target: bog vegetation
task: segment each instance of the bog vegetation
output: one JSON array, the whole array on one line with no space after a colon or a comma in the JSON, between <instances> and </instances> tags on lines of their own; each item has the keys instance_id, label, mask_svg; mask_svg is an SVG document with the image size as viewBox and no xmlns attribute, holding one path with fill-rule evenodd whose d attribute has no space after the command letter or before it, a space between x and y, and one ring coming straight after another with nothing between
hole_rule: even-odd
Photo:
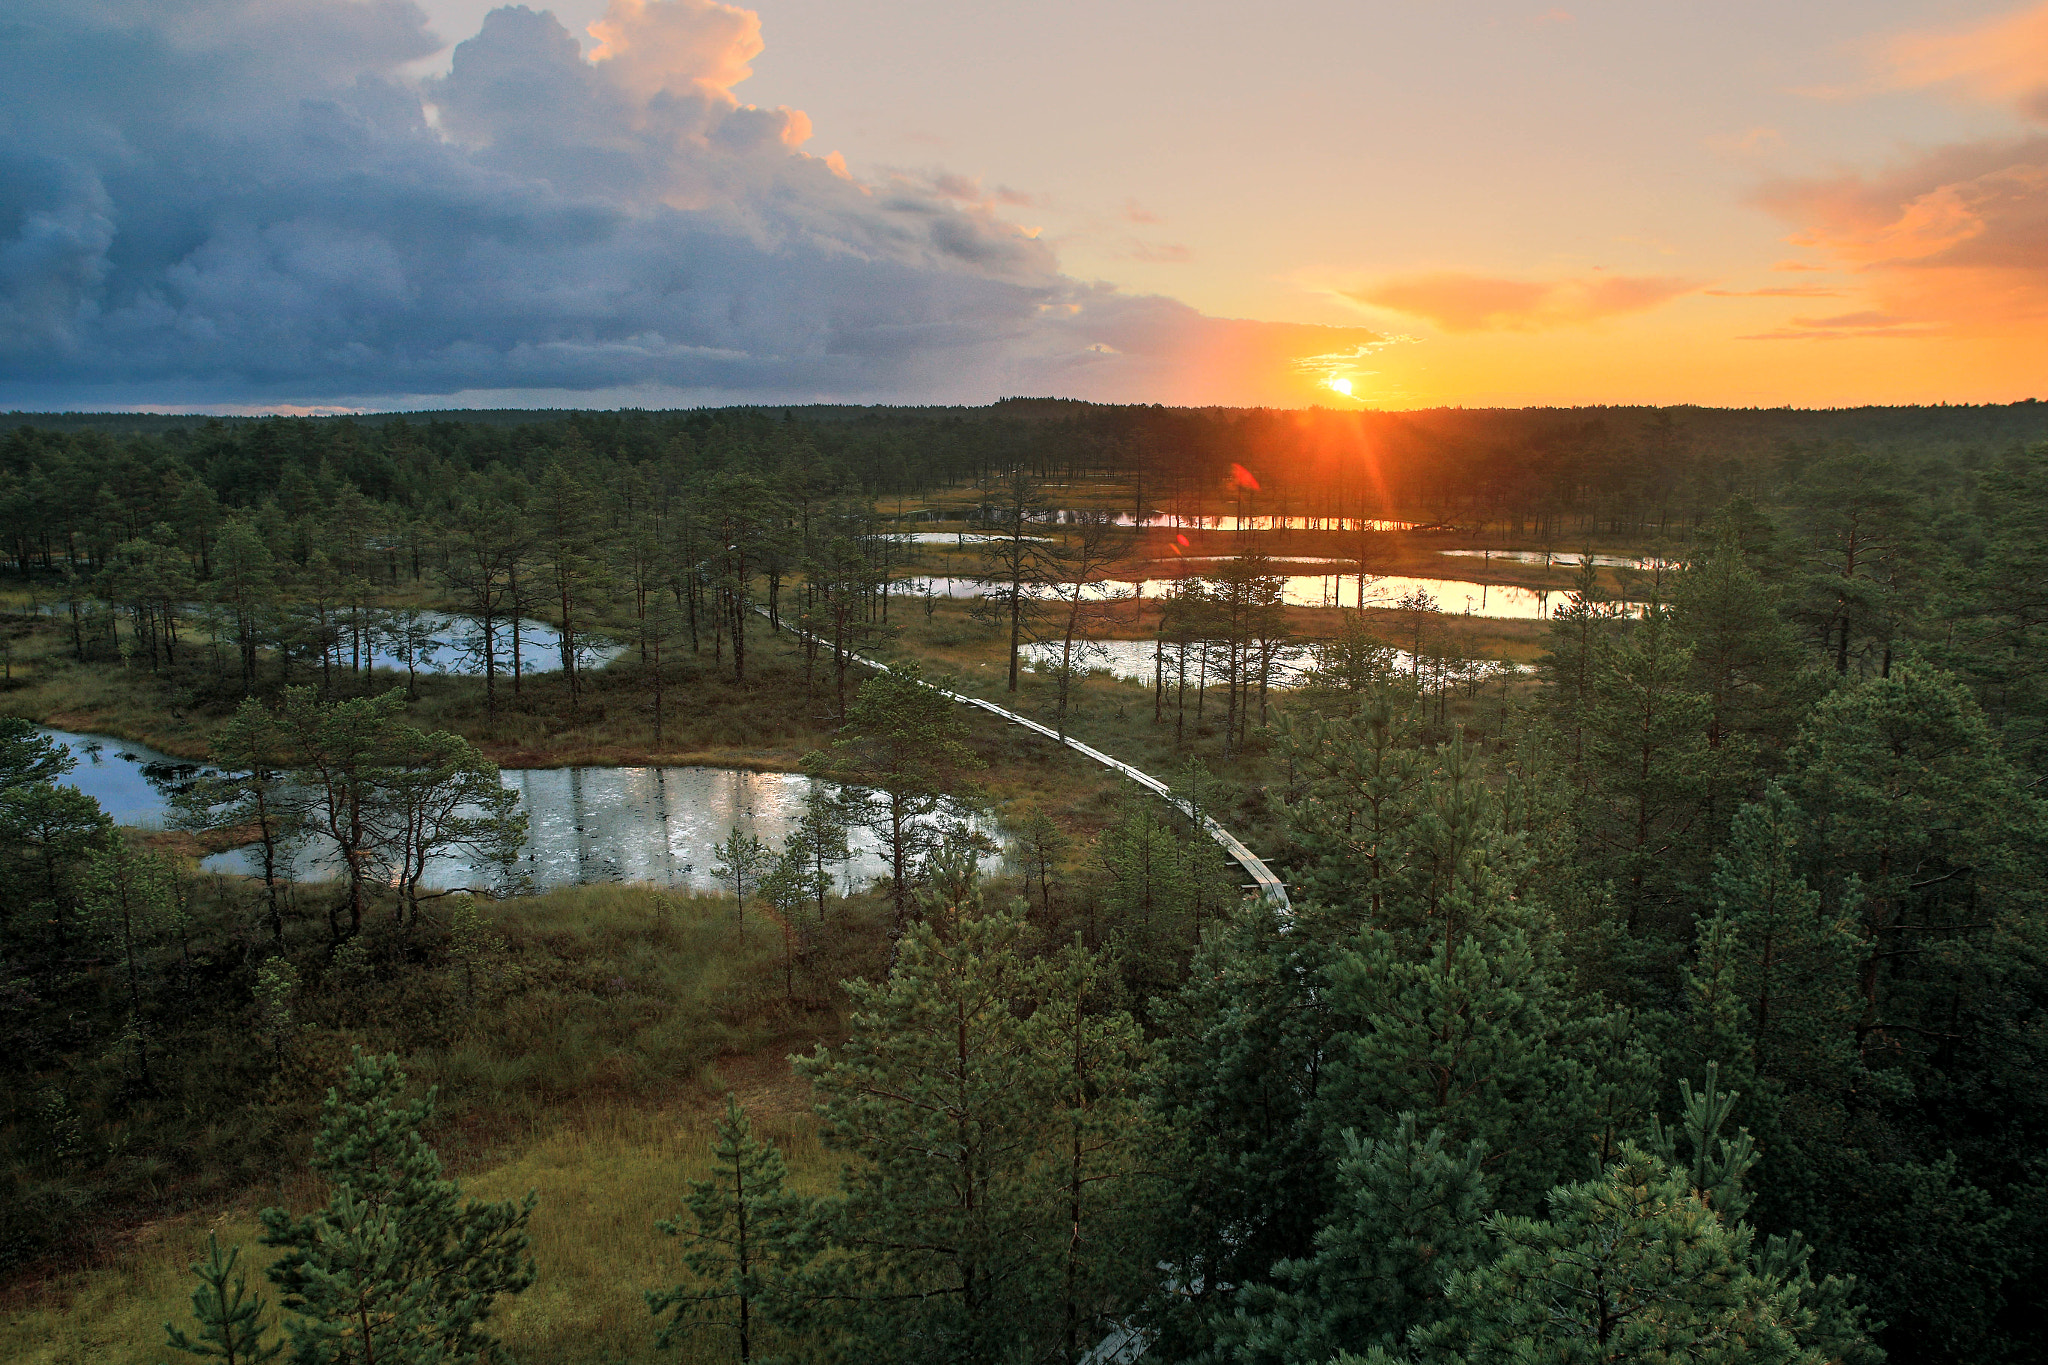
<instances>
[{"instance_id":1,"label":"bog vegetation","mask_svg":"<svg viewBox=\"0 0 2048 1365\"><path fill-rule=\"evenodd\" d=\"M1631 411L1338 417L1014 404L984 412L619 414L365 422L70 419L21 428L0 444L0 549L8 560L0 753L0 1230L9 1353L28 1359L359 1362L698 1360L1373 1362L2023 1362L2048 1350L2031 1285L2048 1273L2048 946L2041 776L2048 771L2048 416L2037 407L1816 414ZM526 820L496 764L688 757L780 764L818 778L794 833L778 847L735 827L715 849L721 896L603 885L533 894L521 871ZM31 720L140 738L207 763L180 781L171 830L115 828ZM1370 590L1446 547L1534 550L1536 566L1459 564L1556 591L1547 620L1494 626ZM940 673L1173 780L1184 810L974 720L930 685ZM1231 825L1286 878L1289 904L1253 899L1187 811ZM1281 560L1308 557L1360 585L1365 607L1290 606ZM873 835L889 875L863 888L834 877L856 826ZM1137 683L1090 672L1113 639L1143 642ZM945 812L979 804L996 811L1009 857L993 870L989 837ZM247 845L255 877L203 874L195 852ZM1124 587L1174 559L1202 565L1142 598ZM971 601L917 585L930 574L974 578ZM459 887L431 872L451 852L475 872ZM291 881L309 847L333 875Z\"/></svg>"}]
</instances>

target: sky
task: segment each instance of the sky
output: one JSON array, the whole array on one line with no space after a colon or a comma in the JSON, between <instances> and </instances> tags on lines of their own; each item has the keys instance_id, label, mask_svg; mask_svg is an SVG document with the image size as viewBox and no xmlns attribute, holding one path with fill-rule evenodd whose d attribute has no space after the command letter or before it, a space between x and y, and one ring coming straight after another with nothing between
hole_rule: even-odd
<instances>
[{"instance_id":1,"label":"sky","mask_svg":"<svg viewBox=\"0 0 2048 1365\"><path fill-rule=\"evenodd\" d=\"M672 406L740 402L981 402L1016 393L1137 402L1393 407L1624 403L1824 406L2048 397L2048 3L1840 0L1527 4L1474 0L1274 0L1255 8L1203 0L1047 0L1004 6L841 0L564 0L546 9L461 0L11 0L0 12L0 408L297 411L477 406Z\"/></svg>"}]
</instances>

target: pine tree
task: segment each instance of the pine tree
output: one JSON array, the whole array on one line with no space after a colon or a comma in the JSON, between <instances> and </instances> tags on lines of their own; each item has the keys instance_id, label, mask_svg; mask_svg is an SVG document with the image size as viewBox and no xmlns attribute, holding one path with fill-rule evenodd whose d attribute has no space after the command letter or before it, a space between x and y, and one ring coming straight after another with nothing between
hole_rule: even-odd
<instances>
[{"instance_id":1,"label":"pine tree","mask_svg":"<svg viewBox=\"0 0 2048 1365\"><path fill-rule=\"evenodd\" d=\"M1415 1114L1407 1113L1386 1140L1363 1139L1353 1130L1344 1131L1345 1154L1338 1163L1339 1194L1316 1238L1313 1256L1279 1262L1270 1281L1248 1285L1239 1297L1239 1314L1220 1324L1222 1338L1241 1365L1320 1365L1342 1351L1399 1345L1413 1329L1430 1327L1443 1312L1445 1285L1453 1274L1475 1268L1487 1246L1484 1224L1491 1209L1484 1174L1484 1144L1469 1141L1461 1151L1446 1150L1441 1129L1418 1132Z\"/></svg>"},{"instance_id":2,"label":"pine tree","mask_svg":"<svg viewBox=\"0 0 2048 1365\"><path fill-rule=\"evenodd\" d=\"M1185 951L1181 924L1191 906L1191 875L1182 841L1172 827L1167 808L1149 793L1126 792L1117 819L1097 837L1095 852L1109 879L1097 901L1107 921L1099 937L1120 944L1128 969L1140 975L1155 989L1175 979L1172 967Z\"/></svg>"},{"instance_id":3,"label":"pine tree","mask_svg":"<svg viewBox=\"0 0 2048 1365\"><path fill-rule=\"evenodd\" d=\"M307 826L332 847L348 884L346 899L329 910L330 935L335 942L360 931L375 870L374 857L379 841L379 801L404 703L402 691L395 688L382 695L324 704L311 687L287 687L277 718L281 737L294 758L293 781L305 792ZM345 934L337 917L344 907L350 916Z\"/></svg>"},{"instance_id":4,"label":"pine tree","mask_svg":"<svg viewBox=\"0 0 2048 1365\"><path fill-rule=\"evenodd\" d=\"M1860 1016L1855 1027L1858 1053L1875 1065L1880 1054L1911 1055L1920 1029L1939 1029L1937 1015L1952 1002L1950 983L1922 969L1923 960L1964 962L1946 949L2030 898L2020 889L2039 868L2043 808L2002 753L1980 709L1954 679L1924 665L1909 662L1880 677L1838 690L1817 707L1788 758L1786 789L1809 823L1801 850L1825 915L1852 917L1858 937Z\"/></svg>"},{"instance_id":5,"label":"pine tree","mask_svg":"<svg viewBox=\"0 0 2048 1365\"><path fill-rule=\"evenodd\" d=\"M1418 1123L1443 1128L1446 1141L1484 1143L1494 1185L1508 1206L1532 1200L1592 1147L1603 1124L1591 1111L1596 1079L1615 1056L1603 1043L1597 1002L1577 997L1556 929L1526 894L1533 871L1524 841L1503 830L1501 807L1465 745L1444 746L1411 839L1412 879L1400 895L1387 898L1326 967L1325 1001L1340 1027L1326 1061L1329 1072L1318 1098L1326 1133L1354 1127L1367 1134L1392 1133L1401 1112L1415 1112Z\"/></svg>"},{"instance_id":6,"label":"pine tree","mask_svg":"<svg viewBox=\"0 0 2048 1365\"><path fill-rule=\"evenodd\" d=\"M1049 1238L1059 1248L1047 1290L1057 1309L1055 1358L1075 1365L1113 1324L1117 1309L1140 1300L1155 1286L1141 1240L1140 1214L1152 1187L1137 1158L1142 1148L1144 1114L1138 1083L1146 1049L1139 1027L1119 1005L1115 964L1076 941L1042 964L1035 985L1036 1006L1029 1022L1030 1043L1038 1059L1042 1097L1049 1113L1042 1172Z\"/></svg>"},{"instance_id":7,"label":"pine tree","mask_svg":"<svg viewBox=\"0 0 2048 1365\"><path fill-rule=\"evenodd\" d=\"M1595 679L1617 616L1599 582L1594 555L1589 551L1580 557L1573 587L1565 603L1551 617L1548 651L1537 662L1543 709L1562 740L1565 760L1582 779L1587 771L1586 725L1593 701Z\"/></svg>"},{"instance_id":8,"label":"pine tree","mask_svg":"<svg viewBox=\"0 0 2048 1365\"><path fill-rule=\"evenodd\" d=\"M164 1324L168 1347L196 1357L219 1360L224 1365L259 1365L277 1358L287 1346L283 1341L264 1343L263 1298L248 1294L245 1277L239 1272L240 1247L229 1247L224 1254L216 1236L209 1232L207 1257L192 1264L191 1270L201 1283L191 1293L192 1311L200 1329L197 1341L169 1321Z\"/></svg>"},{"instance_id":9,"label":"pine tree","mask_svg":"<svg viewBox=\"0 0 2048 1365\"><path fill-rule=\"evenodd\" d=\"M1744 808L1735 819L1728 851L1717 858L1712 887L1715 915L1702 923L1696 961L1691 971L1695 1034L1700 1037L1739 1038L1735 1051L1724 1045L1702 1046L1703 1058L1797 1089L1832 1088L1851 1070L1856 1013L1856 895L1829 913L1801 872L1800 844L1807 823L1787 792L1774 784L1761 802ZM1724 972L1726 992L1714 989Z\"/></svg>"},{"instance_id":10,"label":"pine tree","mask_svg":"<svg viewBox=\"0 0 2048 1365\"><path fill-rule=\"evenodd\" d=\"M508 976L507 945L503 936L492 929L477 898L469 896L458 899L449 919L448 954L452 970L459 981L464 1007L472 1010L496 990Z\"/></svg>"},{"instance_id":11,"label":"pine tree","mask_svg":"<svg viewBox=\"0 0 2048 1365\"><path fill-rule=\"evenodd\" d=\"M1708 698L1706 741L1709 750L1732 750L1730 781L1759 760L1774 757L1788 740L1799 708L1811 699L1810 689L1798 685L1799 655L1797 639L1781 617L1778 593L1750 563L1739 515L1726 511L1715 522L1707 546L1670 579L1670 618L1678 639L1689 652L1695 688Z\"/></svg>"},{"instance_id":12,"label":"pine tree","mask_svg":"<svg viewBox=\"0 0 2048 1365\"><path fill-rule=\"evenodd\" d=\"M1703 847L1693 828L1714 785L1711 773L1717 756L1707 743L1712 702L1693 687L1693 657L1679 639L1667 610L1651 603L1640 618L1608 642L1595 669L1580 723L1586 764L1584 826L1614 889L1630 937L1669 935L1671 908L1685 876L1698 864Z\"/></svg>"},{"instance_id":13,"label":"pine tree","mask_svg":"<svg viewBox=\"0 0 2048 1365\"><path fill-rule=\"evenodd\" d=\"M173 927L178 910L172 883L172 869L162 855L140 850L118 835L89 853L81 905L92 933L115 955L125 1007L124 1050L133 1068L128 1081L144 1092L156 1088L151 1063L154 1023L149 1010L161 950Z\"/></svg>"},{"instance_id":14,"label":"pine tree","mask_svg":"<svg viewBox=\"0 0 2048 1365\"><path fill-rule=\"evenodd\" d=\"M580 631L602 593L604 570L598 551L598 504L591 490L574 474L574 450L567 461L550 464L535 482L527 509L531 540L537 558L545 566L549 602L558 636L562 670L569 687L572 711L578 703L584 688L579 656Z\"/></svg>"},{"instance_id":15,"label":"pine tree","mask_svg":"<svg viewBox=\"0 0 2048 1365\"><path fill-rule=\"evenodd\" d=\"M1681 1360L1709 1365L1875 1365L1883 1356L1870 1348L1849 1281L1812 1279L1803 1245L1795 1238L1771 1238L1762 1245L1740 1215L1748 1200L1742 1182L1758 1157L1746 1131L1725 1138L1720 1131L1738 1097L1719 1090L1712 1070L1700 1092L1682 1084L1683 1112L1675 1132L1652 1123L1653 1154L1628 1144L1597 1180L1553 1188L1548 1218L1493 1216L1483 1226L1491 1257L1448 1278L1441 1318L1409 1331L1405 1353L1376 1348L1364 1358L1371 1365L1407 1358L1428 1365L1559 1362L1565 1365L1662 1365Z\"/></svg>"},{"instance_id":16,"label":"pine tree","mask_svg":"<svg viewBox=\"0 0 2048 1365\"><path fill-rule=\"evenodd\" d=\"M713 870L713 875L733 887L736 903L736 922L744 918L746 899L750 888L758 886L759 880L770 868L774 853L757 835L734 826L727 837L714 845L712 850L718 861Z\"/></svg>"},{"instance_id":17,"label":"pine tree","mask_svg":"<svg viewBox=\"0 0 2048 1365\"><path fill-rule=\"evenodd\" d=\"M842 738L835 740L831 753L806 756L806 769L814 776L840 780L856 803L848 809L879 838L890 868L893 910L891 943L899 941L909 912L915 872L938 834L931 823L961 773L984 766L964 742L967 730L954 702L924 679L916 666L903 666L879 674L860 687Z\"/></svg>"},{"instance_id":18,"label":"pine tree","mask_svg":"<svg viewBox=\"0 0 2048 1365\"><path fill-rule=\"evenodd\" d=\"M297 1031L294 1010L302 985L299 973L287 959L273 955L258 968L254 992L260 1035L268 1046L275 1061L281 1065Z\"/></svg>"},{"instance_id":19,"label":"pine tree","mask_svg":"<svg viewBox=\"0 0 2048 1365\"><path fill-rule=\"evenodd\" d=\"M1008 633L1007 686L1011 693L1018 692L1022 643L1045 609L1043 588L1049 571L1049 549L1040 529L1053 518L1053 511L1044 499L1037 483L1022 466L1012 468L1001 482L985 489L981 514L988 531L975 545L987 587L978 595L974 610L980 618L1004 625Z\"/></svg>"},{"instance_id":20,"label":"pine tree","mask_svg":"<svg viewBox=\"0 0 2048 1365\"><path fill-rule=\"evenodd\" d=\"M686 1329L703 1324L730 1328L740 1361L753 1360L762 1317L760 1304L778 1288L778 1276L789 1254L792 1232L787 1223L794 1208L784 1189L788 1168L776 1147L755 1137L747 1114L729 1092L725 1112L715 1126L712 1179L689 1182L685 1201L689 1217L657 1221L658 1231L686 1240L684 1262L697 1281L645 1294L651 1313L670 1316L657 1332L656 1347L670 1348Z\"/></svg>"},{"instance_id":21,"label":"pine tree","mask_svg":"<svg viewBox=\"0 0 2048 1365\"><path fill-rule=\"evenodd\" d=\"M1302 928L1312 934L1342 935L1362 922L1380 922L1392 903L1414 891L1413 853L1417 827L1427 806L1423 794L1431 766L1419 748L1419 721L1402 688L1379 685L1359 699L1353 715L1289 731L1288 758L1295 777L1286 796L1291 845L1297 850L1295 881L1303 905Z\"/></svg>"},{"instance_id":22,"label":"pine tree","mask_svg":"<svg viewBox=\"0 0 2048 1365\"><path fill-rule=\"evenodd\" d=\"M331 1186L326 1208L303 1218L276 1207L262 1210L263 1244L283 1249L267 1276L281 1289L294 1365L438 1365L446 1360L508 1365L510 1356L486 1328L498 1297L524 1291L535 1279L526 1226L538 1196L497 1203L461 1202L459 1184L442 1177L443 1163L421 1133L435 1113L434 1093L408 1103L401 1099L406 1080L393 1057L376 1057L357 1051L342 1090L327 1093L312 1166Z\"/></svg>"},{"instance_id":23,"label":"pine tree","mask_svg":"<svg viewBox=\"0 0 2048 1365\"><path fill-rule=\"evenodd\" d=\"M1038 805L1033 802L1024 808L1013 823L1015 833L1010 857L1023 870L1027 900L1033 880L1037 881L1041 912L1048 916L1052 913L1051 878L1069 855L1073 841L1059 822Z\"/></svg>"},{"instance_id":24,"label":"pine tree","mask_svg":"<svg viewBox=\"0 0 2048 1365\"><path fill-rule=\"evenodd\" d=\"M1951 647L1943 652L1957 672L1972 683L1981 706L1999 728L2007 751L2029 772L2038 774L2048 767L2048 471L2048 443L2007 453L1983 477L1979 492L1986 506L1986 547L1981 562L1974 566L1958 595L1963 616Z\"/></svg>"},{"instance_id":25,"label":"pine tree","mask_svg":"<svg viewBox=\"0 0 2048 1365\"><path fill-rule=\"evenodd\" d=\"M1539 1360L1564 1365L1657 1365L1678 1359L1703 1365L1827 1365L1827 1355L1799 1340L1808 1319L1797 1285L1753 1269L1754 1235L1744 1224L1725 1222L1676 1170L1632 1146L1596 1180L1554 1189L1548 1218L1495 1216L1486 1229L1502 1248L1488 1263L1449 1277L1445 1318L1410 1337L1417 1360L1448 1365L1516 1365Z\"/></svg>"},{"instance_id":26,"label":"pine tree","mask_svg":"<svg viewBox=\"0 0 2048 1365\"><path fill-rule=\"evenodd\" d=\"M882 983L851 982L850 1036L835 1055L821 1049L798 1064L818 1090L827 1146L848 1154L839 1195L818 1205L811 1218L827 1250L806 1276L801 1322L833 1335L843 1360L978 1362L1007 1358L1045 1333L1045 1314L1033 1311L1046 1292L1041 1153L1045 1112L1041 1065L1021 1006L1032 994L1031 973L1021 953L1029 930L1014 909L928 905L925 920L908 928L892 975Z\"/></svg>"},{"instance_id":27,"label":"pine tree","mask_svg":"<svg viewBox=\"0 0 2048 1365\"><path fill-rule=\"evenodd\" d=\"M265 907L274 952L284 950L285 888L293 852L308 834L306 801L290 780L291 758L275 715L255 698L247 698L214 734L208 748L213 767L193 780L173 801L182 823L203 829L252 827L260 853Z\"/></svg>"},{"instance_id":28,"label":"pine tree","mask_svg":"<svg viewBox=\"0 0 2048 1365\"><path fill-rule=\"evenodd\" d=\"M1829 656L1837 674L1846 674L1855 660L1881 675L1887 674L1905 624L1922 606L1910 562L1930 555L1934 547L1922 541L1927 527L1925 501L1907 487L1898 460L1851 448L1834 451L1806 466L1792 491L1804 562L1796 581L1791 612Z\"/></svg>"},{"instance_id":29,"label":"pine tree","mask_svg":"<svg viewBox=\"0 0 2048 1365\"><path fill-rule=\"evenodd\" d=\"M815 902L817 923L824 926L827 899L833 891L833 868L847 862L851 855L849 840L851 817L847 801L823 782L813 781L807 783L801 814L785 850L801 858L803 866L798 880Z\"/></svg>"},{"instance_id":30,"label":"pine tree","mask_svg":"<svg viewBox=\"0 0 2048 1365\"><path fill-rule=\"evenodd\" d=\"M1151 1212L1152 1240L1147 1260L1166 1266L1161 1275L1179 1288L1152 1322L1163 1357L1176 1358L1206 1349L1216 1317L1235 1313L1237 1288L1263 1279L1277 1261L1313 1255L1313 1238L1334 1186L1319 1100L1336 1027L1321 986L1328 950L1314 938L1281 921L1263 900L1241 906L1204 945L1179 992L1152 1005L1158 1038L1148 1081L1152 1166L1165 1174Z\"/></svg>"}]
</instances>

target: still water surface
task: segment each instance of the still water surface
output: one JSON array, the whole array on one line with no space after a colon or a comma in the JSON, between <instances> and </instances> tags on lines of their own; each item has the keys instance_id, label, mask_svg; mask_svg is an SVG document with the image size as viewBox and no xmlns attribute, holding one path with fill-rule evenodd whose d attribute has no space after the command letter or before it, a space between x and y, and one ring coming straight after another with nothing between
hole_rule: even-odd
<instances>
[{"instance_id":1,"label":"still water surface","mask_svg":"<svg viewBox=\"0 0 2048 1365\"><path fill-rule=\"evenodd\" d=\"M1370 608L1395 608L1418 594L1426 595L1437 611L1500 619L1546 620L1569 596L1562 590L1546 590L1430 577L1370 576L1364 588L1364 605ZM1288 574L1282 587L1286 605L1301 607L1355 607L1360 605L1360 585L1356 573ZM986 579L944 576L913 576L895 580L895 584L914 597L925 593L954 598L974 598L989 589ZM1149 599L1166 596L1177 577L1155 577L1138 580L1109 580L1088 586L1088 600L1105 600L1136 595Z\"/></svg>"},{"instance_id":2,"label":"still water surface","mask_svg":"<svg viewBox=\"0 0 2048 1365\"><path fill-rule=\"evenodd\" d=\"M810 779L800 774L755 772L709 767L503 769L503 784L520 792L530 823L524 868L539 888L591 882L645 882L694 891L718 891L712 847L736 827L778 848L797 825ZM44 729L77 759L77 766L62 781L91 795L121 825L163 827L171 793L203 769L126 740ZM860 886L887 873L877 838L857 828L849 839L855 856L839 870L842 882ZM437 887L481 885L487 878L467 856L438 859L430 866L427 884ZM251 874L259 864L251 850L234 850L203 860L207 870ZM294 858L292 875L303 880L322 880L335 872L314 846ZM997 831L985 821L969 821L992 837Z\"/></svg>"},{"instance_id":3,"label":"still water surface","mask_svg":"<svg viewBox=\"0 0 2048 1365\"><path fill-rule=\"evenodd\" d=\"M419 645L414 670L423 675L483 676L486 670L481 630L474 615L438 612L419 613L428 638ZM521 673L543 673L561 671L560 631L546 622L528 619L519 622L519 652ZM404 672L406 667L395 640L393 614L378 610L367 630L371 667ZM585 635L577 641L578 667L593 668L608 664L624 653L625 646L605 638ZM510 676L513 666L512 623L503 619L495 624L492 652L499 674ZM344 668L351 657L352 642L344 616L337 614L330 623L339 634L335 657ZM22 609L43 616L63 616L70 610L64 603L31 601ZM190 619L203 620L204 604L186 603L179 610ZM188 643L181 648L188 653L208 646Z\"/></svg>"}]
</instances>

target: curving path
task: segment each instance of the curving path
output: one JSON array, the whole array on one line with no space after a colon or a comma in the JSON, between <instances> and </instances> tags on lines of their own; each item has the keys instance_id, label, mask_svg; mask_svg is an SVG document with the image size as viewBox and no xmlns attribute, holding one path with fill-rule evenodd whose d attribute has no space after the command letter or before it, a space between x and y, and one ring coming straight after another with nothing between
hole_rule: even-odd
<instances>
[{"instance_id":1,"label":"curving path","mask_svg":"<svg viewBox=\"0 0 2048 1365\"><path fill-rule=\"evenodd\" d=\"M1167 783L1072 737L1062 738L1057 731L997 704L940 687L942 693L956 702L975 707L1055 741L1117 772L1178 807L1186 815L1193 817L1192 804L1174 797ZM1209 816L1201 818L1205 831L1251 876L1254 887L1284 915L1291 907L1284 884L1256 854ZM1149 1334L1128 1322L1119 1324L1083 1358L1082 1365L1130 1365L1144 1355L1150 1343ZM772 621L764 607L754 608L776 628L827 645L821 638L794 626ZM883 662L849 651L847 656L862 664L883 672L894 671Z\"/></svg>"},{"instance_id":2,"label":"curving path","mask_svg":"<svg viewBox=\"0 0 2048 1365\"><path fill-rule=\"evenodd\" d=\"M1061 744L1118 773L1175 805L1183 814L1194 817L1190 804L1175 797L1165 782L1072 737L1062 738L1056 730L989 701L942 688L938 689L952 700L987 712ZM1252 887L1284 914L1291 908L1285 885L1267 864L1213 818L1205 815L1201 821L1205 832L1250 875ZM885 663L850 651L847 656L862 664L884 672L894 671ZM828 648L830 643L786 623L777 623L776 628L815 640ZM767 618L766 608L756 606L756 612Z\"/></svg>"}]
</instances>

